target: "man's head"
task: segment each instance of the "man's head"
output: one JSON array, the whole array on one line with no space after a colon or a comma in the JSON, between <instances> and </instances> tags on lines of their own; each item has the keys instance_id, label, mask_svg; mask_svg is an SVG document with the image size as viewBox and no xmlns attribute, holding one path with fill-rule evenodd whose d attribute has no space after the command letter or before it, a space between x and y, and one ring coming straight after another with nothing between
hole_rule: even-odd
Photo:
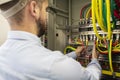
<instances>
[{"instance_id":1,"label":"man's head","mask_svg":"<svg viewBox=\"0 0 120 80\"><path fill-rule=\"evenodd\" d=\"M46 27L45 28L46 22L46 17L47 13L46 12L46 8L48 5L48 4L47 0L3 0L5 2L1 2L3 1L1 0L0 1L0 8L2 11L3 16L5 16L10 24L13 31L14 30L18 30L27 31L32 33L35 34L40 37L41 36L44 34Z\"/></svg>"}]
</instances>

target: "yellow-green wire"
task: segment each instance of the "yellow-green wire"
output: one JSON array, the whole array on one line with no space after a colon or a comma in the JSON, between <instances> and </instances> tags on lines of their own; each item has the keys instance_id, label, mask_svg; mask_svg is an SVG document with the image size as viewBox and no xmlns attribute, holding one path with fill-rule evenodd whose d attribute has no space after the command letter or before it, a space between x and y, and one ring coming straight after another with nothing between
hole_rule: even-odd
<instances>
[{"instance_id":1,"label":"yellow-green wire","mask_svg":"<svg viewBox=\"0 0 120 80\"><path fill-rule=\"evenodd\" d=\"M103 14L102 5L102 1L104 0L98 0L99 8L99 12L100 16L99 14L101 24L104 28L106 30L105 33L107 31L106 27L103 22L103 16L102 12Z\"/></svg>"},{"instance_id":2,"label":"yellow-green wire","mask_svg":"<svg viewBox=\"0 0 120 80\"><path fill-rule=\"evenodd\" d=\"M74 51L77 50L73 47L69 46L67 46L64 51L64 54L66 54L67 49L70 49Z\"/></svg>"},{"instance_id":3,"label":"yellow-green wire","mask_svg":"<svg viewBox=\"0 0 120 80\"><path fill-rule=\"evenodd\" d=\"M102 36L100 36L97 30L96 24L95 11L95 0L92 0L92 17L93 29L96 34L96 36L100 39L102 39Z\"/></svg>"},{"instance_id":4,"label":"yellow-green wire","mask_svg":"<svg viewBox=\"0 0 120 80\"><path fill-rule=\"evenodd\" d=\"M108 53L109 57L109 63L111 72L113 72L112 59L112 39L110 40L109 49L109 55Z\"/></svg>"},{"instance_id":5,"label":"yellow-green wire","mask_svg":"<svg viewBox=\"0 0 120 80\"><path fill-rule=\"evenodd\" d=\"M107 31L102 23L102 20L100 20L100 15L99 10L100 12L101 8L99 8L99 3L98 5L99 1L100 0L95 0L95 5L96 3L95 8L95 10L96 18L101 29L105 32L107 32Z\"/></svg>"},{"instance_id":6,"label":"yellow-green wire","mask_svg":"<svg viewBox=\"0 0 120 80\"><path fill-rule=\"evenodd\" d=\"M108 32L108 40L112 39L111 38L111 32L112 34L111 29L111 22L110 21L111 15L110 11L111 13L110 8L110 0L106 0L107 10L107 16L106 14L107 18Z\"/></svg>"},{"instance_id":7,"label":"yellow-green wire","mask_svg":"<svg viewBox=\"0 0 120 80\"><path fill-rule=\"evenodd\" d=\"M90 6L90 9L87 11L86 16L87 20L90 13L91 9L91 8Z\"/></svg>"}]
</instances>

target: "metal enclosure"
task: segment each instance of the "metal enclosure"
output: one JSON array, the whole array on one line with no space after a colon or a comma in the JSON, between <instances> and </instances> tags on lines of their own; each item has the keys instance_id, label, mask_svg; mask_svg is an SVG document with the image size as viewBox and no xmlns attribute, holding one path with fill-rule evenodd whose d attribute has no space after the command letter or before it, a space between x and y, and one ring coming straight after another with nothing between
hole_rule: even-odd
<instances>
[{"instance_id":1,"label":"metal enclosure","mask_svg":"<svg viewBox=\"0 0 120 80\"><path fill-rule=\"evenodd\" d=\"M81 10L82 6L91 1L89 0L49 0L49 6L55 7L56 9L56 13L54 12L49 13L48 22L48 48L52 50L59 50L63 52L64 49L67 43L67 33L65 29L66 27L66 25L78 24L79 18L80 8Z\"/></svg>"},{"instance_id":2,"label":"metal enclosure","mask_svg":"<svg viewBox=\"0 0 120 80\"><path fill-rule=\"evenodd\" d=\"M54 7L56 11L57 12L51 12L49 13L48 22L49 20L48 25L48 48L52 50L58 50L63 51L64 47L65 49L66 41L66 34L65 36L66 32L64 29L67 24L68 26L69 14L69 3L68 5L69 1L70 0L49 0L49 6Z\"/></svg>"}]
</instances>

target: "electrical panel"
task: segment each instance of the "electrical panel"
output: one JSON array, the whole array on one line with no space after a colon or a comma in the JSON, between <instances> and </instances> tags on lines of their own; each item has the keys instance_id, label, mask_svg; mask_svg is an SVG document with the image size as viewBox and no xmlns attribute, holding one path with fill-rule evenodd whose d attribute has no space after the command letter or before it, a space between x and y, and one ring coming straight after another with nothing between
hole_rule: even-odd
<instances>
[{"instance_id":1,"label":"electrical panel","mask_svg":"<svg viewBox=\"0 0 120 80\"><path fill-rule=\"evenodd\" d=\"M76 50L77 46L84 46L85 48L84 52L77 58L77 62L78 60L85 68L91 60L91 56L93 45L94 44L96 44L96 50L97 50L99 54L99 58L98 59L102 68L102 72L103 76L102 76L101 80L120 80L120 9L120 1L118 0L63 0L49 0L53 2L50 3L50 12L49 16L48 37L52 40L48 40L48 45L51 49L52 46L52 50L59 50L63 51L64 46L65 47L64 52L64 54L66 54L72 51ZM59 49L58 47L59 45Z\"/></svg>"},{"instance_id":2,"label":"electrical panel","mask_svg":"<svg viewBox=\"0 0 120 80\"><path fill-rule=\"evenodd\" d=\"M112 1L106 0L93 0L89 3L88 3L81 8L80 15L80 19L77 25L66 26L66 28L69 27L69 32L71 32L71 33L68 37L68 45L65 49L64 53L67 53L73 51L78 47L76 46L83 46L85 47L85 51L81 54L81 56L77 58L77 62L78 61L85 67L88 65L91 60L91 56L93 44L96 44L96 49L99 54L99 55L98 59L100 64L102 68L102 72L103 76L102 76L101 80L120 80L120 19L119 7L120 9L119 2L120 4L119 0L110 0Z\"/></svg>"}]
</instances>

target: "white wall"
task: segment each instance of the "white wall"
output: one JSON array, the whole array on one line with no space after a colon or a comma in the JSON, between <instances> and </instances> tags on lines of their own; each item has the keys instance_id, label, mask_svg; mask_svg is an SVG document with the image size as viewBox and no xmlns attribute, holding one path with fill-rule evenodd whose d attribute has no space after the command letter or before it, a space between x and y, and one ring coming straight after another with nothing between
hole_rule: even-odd
<instances>
[{"instance_id":1,"label":"white wall","mask_svg":"<svg viewBox=\"0 0 120 80\"><path fill-rule=\"evenodd\" d=\"M4 43L7 37L7 34L10 29L9 25L6 19L1 15L0 16L0 46Z\"/></svg>"}]
</instances>

